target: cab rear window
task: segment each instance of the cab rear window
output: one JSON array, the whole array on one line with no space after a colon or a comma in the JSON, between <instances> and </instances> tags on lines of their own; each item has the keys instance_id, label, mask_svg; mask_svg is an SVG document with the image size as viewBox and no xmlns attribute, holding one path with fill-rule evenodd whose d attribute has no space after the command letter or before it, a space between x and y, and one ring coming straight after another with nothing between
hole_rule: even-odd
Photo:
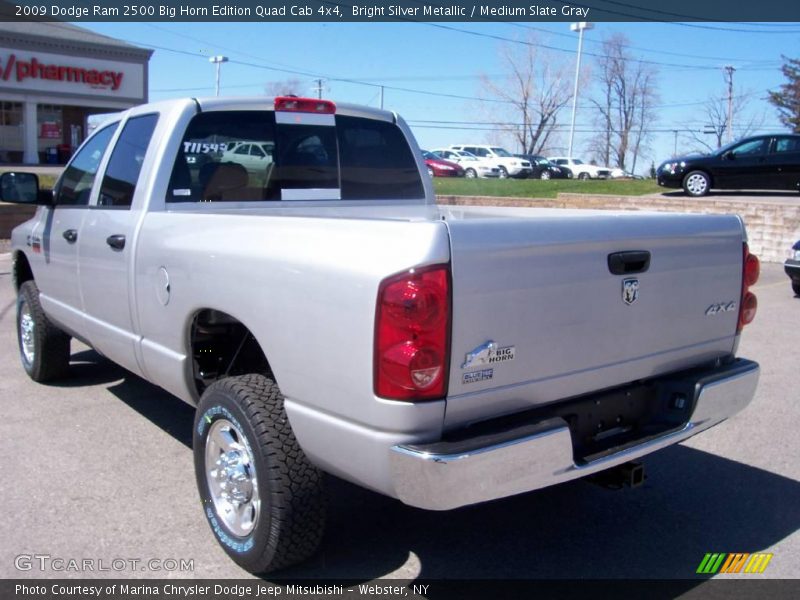
<instances>
[{"instance_id":1,"label":"cab rear window","mask_svg":"<svg viewBox=\"0 0 800 600\"><path fill-rule=\"evenodd\" d=\"M403 134L395 124L369 119L336 115L335 120L310 120L298 123L276 118L274 111L215 111L198 114L192 119L180 144L173 168L167 195L167 202L208 202L227 201L240 202L272 200L386 200L424 198L424 189L413 155Z\"/></svg>"}]
</instances>

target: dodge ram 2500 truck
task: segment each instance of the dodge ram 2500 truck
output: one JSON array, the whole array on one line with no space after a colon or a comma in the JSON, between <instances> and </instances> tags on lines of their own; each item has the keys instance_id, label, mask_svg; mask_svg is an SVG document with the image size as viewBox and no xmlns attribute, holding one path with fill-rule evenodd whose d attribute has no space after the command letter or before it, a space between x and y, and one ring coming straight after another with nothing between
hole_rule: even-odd
<instances>
[{"instance_id":1,"label":"dodge ram 2500 truck","mask_svg":"<svg viewBox=\"0 0 800 600\"><path fill-rule=\"evenodd\" d=\"M404 121L392 112L303 98L187 99L142 105L116 116L83 142L50 193L41 192L35 175L9 172L0 176L0 194L5 200L39 204L35 217L14 229L12 242L21 364L35 382L51 381L68 374L71 337L81 340L111 360L196 406L194 460L202 509L217 540L236 562L255 573L278 569L308 558L320 544L324 530L323 473L329 473L420 508L444 510L505 497L602 472L619 472L635 459L712 427L744 408L754 395L760 367L735 355L741 332L755 315L759 261L749 253L742 221L736 216L438 206L417 145Z\"/></svg>"}]
</instances>

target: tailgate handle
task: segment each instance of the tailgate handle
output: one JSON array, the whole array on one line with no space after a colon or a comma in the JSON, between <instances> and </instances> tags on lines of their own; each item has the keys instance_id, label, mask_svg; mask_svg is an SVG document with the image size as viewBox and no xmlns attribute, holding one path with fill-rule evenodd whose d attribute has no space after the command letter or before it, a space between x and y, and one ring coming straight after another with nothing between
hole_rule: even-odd
<instances>
[{"instance_id":1,"label":"tailgate handle","mask_svg":"<svg viewBox=\"0 0 800 600\"><path fill-rule=\"evenodd\" d=\"M650 265L650 251L626 251L614 253L608 255L608 267L611 273L615 275L622 275L646 272Z\"/></svg>"}]
</instances>

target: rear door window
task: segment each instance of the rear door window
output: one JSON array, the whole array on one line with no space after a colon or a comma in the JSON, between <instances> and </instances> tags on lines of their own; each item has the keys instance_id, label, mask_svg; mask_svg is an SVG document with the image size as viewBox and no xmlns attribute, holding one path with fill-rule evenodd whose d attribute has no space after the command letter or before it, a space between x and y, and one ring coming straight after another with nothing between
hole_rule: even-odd
<instances>
[{"instance_id":1,"label":"rear door window","mask_svg":"<svg viewBox=\"0 0 800 600\"><path fill-rule=\"evenodd\" d=\"M147 149L149 145L158 120L158 114L150 114L131 118L126 123L111 154L101 186L97 205L108 207L130 208L135 190Z\"/></svg>"}]
</instances>

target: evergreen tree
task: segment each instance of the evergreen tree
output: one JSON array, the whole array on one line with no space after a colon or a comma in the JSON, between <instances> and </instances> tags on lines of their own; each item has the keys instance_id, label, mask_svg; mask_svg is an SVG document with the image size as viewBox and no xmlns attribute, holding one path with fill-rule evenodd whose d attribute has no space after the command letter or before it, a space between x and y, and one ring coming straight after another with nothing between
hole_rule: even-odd
<instances>
[{"instance_id":1,"label":"evergreen tree","mask_svg":"<svg viewBox=\"0 0 800 600\"><path fill-rule=\"evenodd\" d=\"M780 86L779 91L770 91L768 101L778 109L780 121L795 133L800 133L800 59L794 59L783 56L785 62L781 69L788 82Z\"/></svg>"}]
</instances>

